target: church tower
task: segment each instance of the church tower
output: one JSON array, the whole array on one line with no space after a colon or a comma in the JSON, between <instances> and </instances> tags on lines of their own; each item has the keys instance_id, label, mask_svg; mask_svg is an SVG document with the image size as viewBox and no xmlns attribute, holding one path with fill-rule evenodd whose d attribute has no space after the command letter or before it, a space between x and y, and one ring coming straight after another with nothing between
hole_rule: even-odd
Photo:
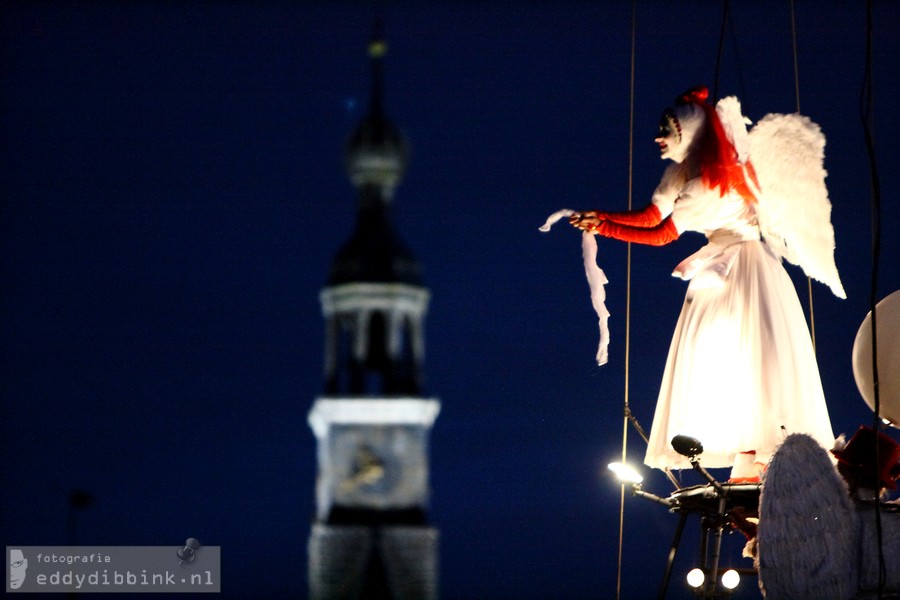
<instances>
[{"instance_id":1,"label":"church tower","mask_svg":"<svg viewBox=\"0 0 900 600\"><path fill-rule=\"evenodd\" d=\"M407 142L384 113L382 68L387 45L377 28L369 46L372 72L370 110L346 143L345 166L359 196L355 231L334 258L329 280L320 297L326 325L325 342L324 394L316 400L307 418L317 440L318 470L316 489L317 512L309 540L309 586L311 599L437 599L438 530L428 524L429 468L428 452L431 427L440 409L439 400L423 397L424 322L430 293L422 284L419 264L395 232L391 219L392 198L407 166Z\"/></svg>"}]
</instances>

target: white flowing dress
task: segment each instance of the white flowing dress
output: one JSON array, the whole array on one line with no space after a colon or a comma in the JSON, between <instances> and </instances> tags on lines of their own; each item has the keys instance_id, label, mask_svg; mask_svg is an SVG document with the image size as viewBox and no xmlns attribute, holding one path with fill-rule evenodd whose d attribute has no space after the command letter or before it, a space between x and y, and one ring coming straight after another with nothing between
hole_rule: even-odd
<instances>
[{"instance_id":1,"label":"white flowing dress","mask_svg":"<svg viewBox=\"0 0 900 600\"><path fill-rule=\"evenodd\" d=\"M832 448L834 439L809 331L795 288L781 263L760 238L754 208L736 193L721 195L695 178L682 185L684 165L670 165L652 200L664 217L670 215L679 232L696 231L706 234L709 244L677 266L674 275L690 281L671 344L652 425L645 463L653 468L689 468L689 461L671 448L672 437L682 434L698 438L704 447L700 463L709 468L732 466L736 453L755 450L758 462L766 463L787 434L807 433L826 448Z\"/></svg>"}]
</instances>

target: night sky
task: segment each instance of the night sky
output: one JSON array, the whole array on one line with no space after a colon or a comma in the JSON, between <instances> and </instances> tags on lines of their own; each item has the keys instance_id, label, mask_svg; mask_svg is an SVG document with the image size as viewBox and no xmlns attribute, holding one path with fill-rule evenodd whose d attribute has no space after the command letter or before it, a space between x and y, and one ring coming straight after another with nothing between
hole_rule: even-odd
<instances>
[{"instance_id":1,"label":"night sky","mask_svg":"<svg viewBox=\"0 0 900 600\"><path fill-rule=\"evenodd\" d=\"M0 6L0 332L2 545L174 545L190 537L223 548L223 597L306 597L306 543L314 509L315 441L305 416L322 388L323 322L318 297L336 251L352 233L357 197L341 165L344 141L365 113L370 79L366 49L375 9L369 2L13 2ZM411 166L395 197L395 226L419 259L432 297L427 323L426 393L443 401L432 435L432 521L441 531L441 586L444 599L614 598L620 491L604 467L621 454L625 369L626 245L602 238L599 261L609 276L610 363L596 367L597 328L580 260L580 236L562 225L545 235L536 230L559 207L621 210L627 207L631 2L473 2L461 1L386 3L386 112L409 138ZM863 2L796 1L801 111L823 127L839 267L848 298L841 301L816 282L813 295L819 360L834 430L851 434L872 415L855 388L850 356L856 331L868 311L872 277L869 166L858 112L865 57L865 7ZM660 111L684 88L714 83L721 16L720 2L649 2L638 6L635 98L634 205L645 205L664 168L653 140ZM796 110L789 1L732 1L719 81L720 96L737 94L750 118ZM635 415L649 429L668 345L687 284L669 276L673 267L703 244L702 235L688 234L667 248L632 247L630 402ZM900 206L891 174L899 160L900 11L884 0L875 2L874 61L876 142L883 192L880 299L900 287ZM654 597L677 518L658 505L626 499L623 598ZM672 597L687 597L682 577L697 557L693 523L675 569ZM86 490L94 499L68 528L68 498L72 490ZM647 489L666 496L672 488L660 473L645 471ZM734 534L723 564L750 567ZM629 455L640 464L644 444L629 430ZM807 308L807 283L799 268L788 266ZM759 597L750 579L735 598Z\"/></svg>"}]
</instances>

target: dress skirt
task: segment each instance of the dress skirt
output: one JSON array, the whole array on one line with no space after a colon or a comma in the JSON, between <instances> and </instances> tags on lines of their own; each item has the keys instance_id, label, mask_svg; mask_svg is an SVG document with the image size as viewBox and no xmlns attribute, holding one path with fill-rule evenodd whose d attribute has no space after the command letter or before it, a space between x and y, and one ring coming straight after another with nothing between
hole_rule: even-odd
<instances>
[{"instance_id":1,"label":"dress skirt","mask_svg":"<svg viewBox=\"0 0 900 600\"><path fill-rule=\"evenodd\" d=\"M692 279L672 339L652 426L645 464L655 468L690 468L688 460L674 451L669 442L679 433L698 438L704 447L700 463L709 468L732 466L736 452L757 451L756 461L766 463L788 433L808 433L825 448L832 448L834 440L811 338L794 285L779 261L759 239L741 242L727 275L711 287L708 277Z\"/></svg>"}]
</instances>

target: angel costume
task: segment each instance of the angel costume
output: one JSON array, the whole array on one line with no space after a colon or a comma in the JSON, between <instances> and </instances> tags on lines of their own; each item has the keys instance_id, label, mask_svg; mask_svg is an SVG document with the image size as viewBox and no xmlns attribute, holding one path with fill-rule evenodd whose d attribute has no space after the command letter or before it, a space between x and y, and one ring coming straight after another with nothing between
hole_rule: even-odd
<instances>
[{"instance_id":1,"label":"angel costume","mask_svg":"<svg viewBox=\"0 0 900 600\"><path fill-rule=\"evenodd\" d=\"M656 245L669 243L686 231L703 232L709 243L677 266L674 275L690 282L671 342L644 463L655 468L689 468L688 460L674 451L669 442L679 433L697 438L703 446L702 462L708 468L732 466L738 453L756 451L756 461L765 464L788 433L806 433L828 449L834 440L811 339L793 283L781 263L781 257L796 258L787 252L788 245L805 234L782 237L787 208L769 206L792 202L781 195L806 192L787 180L798 178L797 165L784 155L787 146L809 143L797 151L814 181L824 180L820 154L825 142L817 126L797 114L789 116L792 126L765 127L754 140L755 130L748 135L736 98L723 99L717 110L706 102L706 88L699 88L683 95L663 117L658 141L664 158L673 158L646 209L621 213L587 212L569 218L573 225L590 232L627 241ZM800 209L803 218L824 231L817 242L825 247L824 267L804 266L810 274L826 280L838 296L844 296L833 263L833 237L827 193L821 198L822 189L814 185L825 226ZM769 116L767 123L785 115Z\"/></svg>"}]
</instances>

